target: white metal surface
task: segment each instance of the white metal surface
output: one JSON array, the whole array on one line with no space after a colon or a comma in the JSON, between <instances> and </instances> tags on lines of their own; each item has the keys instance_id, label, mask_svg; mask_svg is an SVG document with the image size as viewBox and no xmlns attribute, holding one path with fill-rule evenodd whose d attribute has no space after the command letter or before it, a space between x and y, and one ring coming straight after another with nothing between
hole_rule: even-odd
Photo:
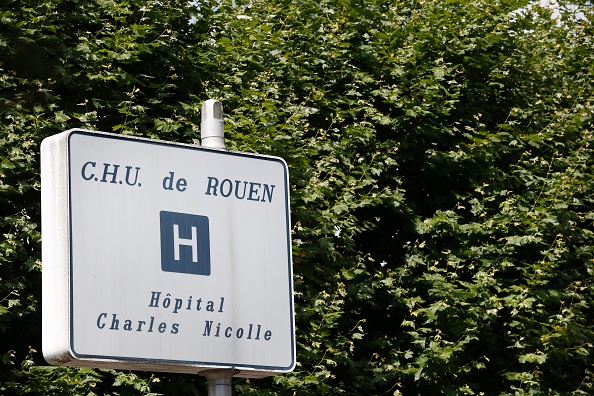
<instances>
[{"instance_id":1,"label":"white metal surface","mask_svg":"<svg viewBox=\"0 0 594 396\"><path fill-rule=\"evenodd\" d=\"M71 130L47 139L42 143L43 323L43 353L49 363L57 364L194 373L215 368L238 370L238 376L259 377L291 371L295 363L295 353L288 178L287 166L281 158L227 152L89 131Z\"/></svg>"}]
</instances>

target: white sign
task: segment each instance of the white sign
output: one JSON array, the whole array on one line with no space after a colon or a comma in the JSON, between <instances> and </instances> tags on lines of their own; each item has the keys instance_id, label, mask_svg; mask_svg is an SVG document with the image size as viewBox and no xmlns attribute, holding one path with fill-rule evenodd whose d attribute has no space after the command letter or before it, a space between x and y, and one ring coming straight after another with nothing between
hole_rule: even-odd
<instances>
[{"instance_id":1,"label":"white sign","mask_svg":"<svg viewBox=\"0 0 594 396\"><path fill-rule=\"evenodd\" d=\"M215 368L236 369L239 377L259 377L292 371L295 364L295 349L288 175L286 163L280 158L210 149L83 130L71 130L43 140L42 149L43 321L43 353L49 363L56 364L194 373Z\"/></svg>"}]
</instances>

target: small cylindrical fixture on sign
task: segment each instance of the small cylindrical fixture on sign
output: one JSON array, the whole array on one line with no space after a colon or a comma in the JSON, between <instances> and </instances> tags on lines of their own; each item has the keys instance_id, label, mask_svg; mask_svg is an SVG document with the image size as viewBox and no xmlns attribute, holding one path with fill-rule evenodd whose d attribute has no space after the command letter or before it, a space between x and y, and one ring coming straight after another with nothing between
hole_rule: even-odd
<instances>
[{"instance_id":1,"label":"small cylindrical fixture on sign","mask_svg":"<svg viewBox=\"0 0 594 396\"><path fill-rule=\"evenodd\" d=\"M201 143L203 147L223 149L225 147L224 134L223 108L222 104L220 101L213 99L209 99L204 102L202 106L201 117Z\"/></svg>"}]
</instances>

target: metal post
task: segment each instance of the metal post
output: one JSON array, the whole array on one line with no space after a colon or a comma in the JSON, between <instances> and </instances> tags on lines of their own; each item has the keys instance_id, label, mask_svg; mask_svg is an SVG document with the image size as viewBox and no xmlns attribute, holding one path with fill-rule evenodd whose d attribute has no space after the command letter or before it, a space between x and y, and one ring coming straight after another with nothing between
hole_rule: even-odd
<instances>
[{"instance_id":1,"label":"metal post","mask_svg":"<svg viewBox=\"0 0 594 396\"><path fill-rule=\"evenodd\" d=\"M201 145L204 147L222 149L226 148L224 138L224 132L223 109L221 102L214 99L209 99L204 102L202 106L201 117ZM206 376L208 383L208 396L232 396L232 381L233 375L238 371L231 369L217 369L209 370L199 374Z\"/></svg>"},{"instance_id":2,"label":"metal post","mask_svg":"<svg viewBox=\"0 0 594 396\"><path fill-rule=\"evenodd\" d=\"M203 374L208 381L208 396L231 396L233 393L233 389L232 385L233 379L233 375L237 371L233 370L210 370Z\"/></svg>"},{"instance_id":3,"label":"metal post","mask_svg":"<svg viewBox=\"0 0 594 396\"><path fill-rule=\"evenodd\" d=\"M232 396L232 380L235 370L210 370L203 374L207 378L208 384L208 396Z\"/></svg>"},{"instance_id":4,"label":"metal post","mask_svg":"<svg viewBox=\"0 0 594 396\"><path fill-rule=\"evenodd\" d=\"M208 396L232 396L232 376L225 376L223 377L208 377Z\"/></svg>"},{"instance_id":5,"label":"metal post","mask_svg":"<svg viewBox=\"0 0 594 396\"><path fill-rule=\"evenodd\" d=\"M209 99L204 102L202 106L201 119L201 145L205 147L223 149L225 148L223 112L223 107L220 101L213 99Z\"/></svg>"}]
</instances>

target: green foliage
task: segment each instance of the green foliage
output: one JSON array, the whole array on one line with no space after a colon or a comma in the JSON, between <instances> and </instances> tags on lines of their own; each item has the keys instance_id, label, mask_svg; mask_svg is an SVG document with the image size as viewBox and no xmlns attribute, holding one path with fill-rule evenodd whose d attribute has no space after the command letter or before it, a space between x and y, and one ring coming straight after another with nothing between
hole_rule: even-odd
<instances>
[{"instance_id":1,"label":"green foliage","mask_svg":"<svg viewBox=\"0 0 594 396\"><path fill-rule=\"evenodd\" d=\"M139 373L46 366L40 354L40 269L39 144L43 138L70 128L79 127L198 144L199 109L203 100L214 97L225 104L228 148L282 156L290 166L298 365L293 373L261 380L236 379L234 393L250 395L297 394L594 394L594 281L594 176L593 170L594 56L591 5L563 9L557 20L548 9L522 1L300 1L199 2L136 0L127 1L7 0L0 5L0 223L2 234L0 256L0 389L2 393L58 395L67 394L205 394L205 380L183 375Z\"/></svg>"}]
</instances>

